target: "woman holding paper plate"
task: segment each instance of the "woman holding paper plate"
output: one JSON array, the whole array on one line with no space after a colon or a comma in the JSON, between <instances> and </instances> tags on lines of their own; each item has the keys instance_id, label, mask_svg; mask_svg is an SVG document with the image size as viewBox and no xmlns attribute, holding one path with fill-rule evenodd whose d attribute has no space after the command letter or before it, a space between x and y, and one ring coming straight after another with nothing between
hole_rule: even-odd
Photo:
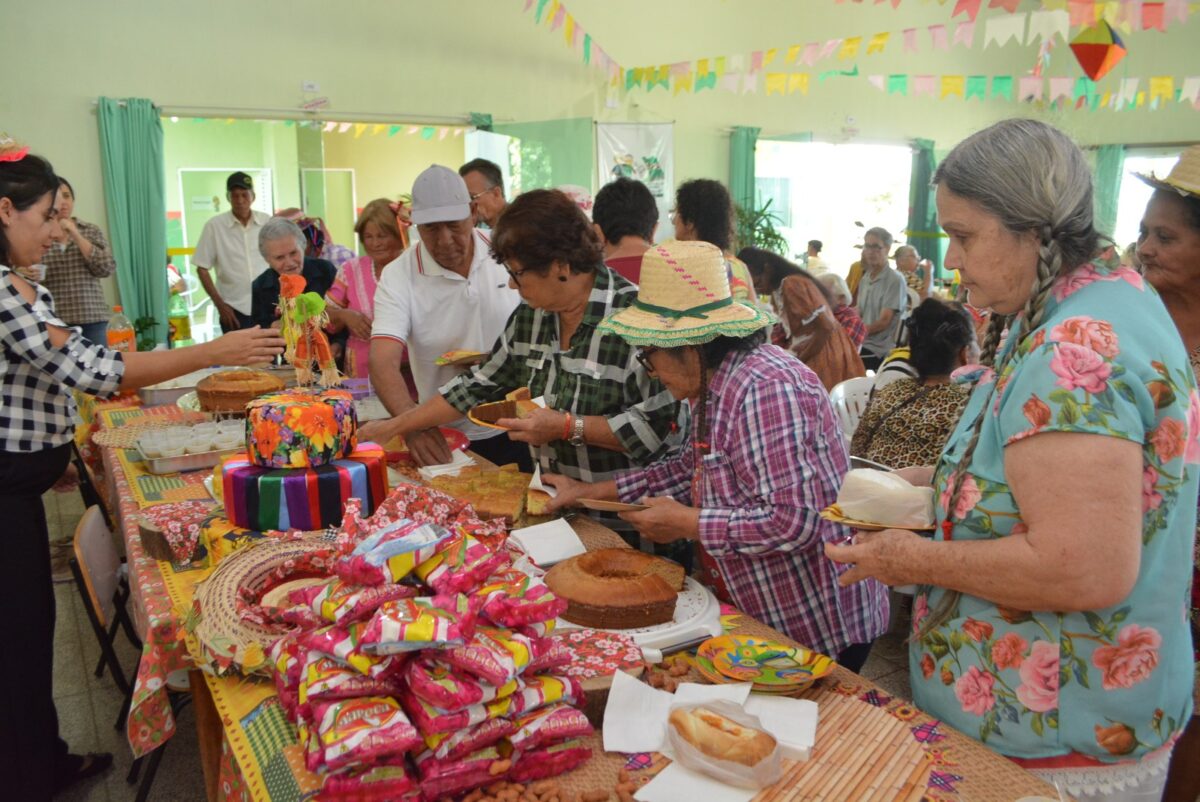
<instances>
[{"instance_id":1,"label":"woman holding paper plate","mask_svg":"<svg viewBox=\"0 0 1200 802\"><path fill-rule=\"evenodd\" d=\"M854 565L842 582L876 579L892 584L920 583L914 602L910 663L916 705L1067 790L1078 799L1158 799L1174 743L1191 714L1193 666L1185 609L1195 527L1200 451L1200 401L1187 353L1158 294L1134 270L1093 260L1102 236L1094 229L1091 178L1083 153L1063 133L1039 121L1007 120L978 133L958 145L935 172L939 221L951 238L945 264L958 271L974 305L991 309L993 318L982 348L986 367L974 371L972 396L935 470L923 470L933 487L939 526L932 540L898 529L858 533L855 544L826 547L833 560Z\"/></svg>"},{"instance_id":2,"label":"woman holding paper plate","mask_svg":"<svg viewBox=\"0 0 1200 802\"><path fill-rule=\"evenodd\" d=\"M616 471L648 463L668 450L678 423L679 405L636 359L634 349L618 337L596 327L607 314L633 304L637 288L603 265L602 246L590 221L574 202L557 190L534 190L517 197L500 219L492 235L492 254L509 270L510 284L523 298L486 361L443 386L439 395L397 417L364 425L360 436L379 442L461 418L478 405L504 399L509 392L527 386L533 398L543 397L546 405L522 417L497 420L513 440L530 444L541 472L557 472L584 481L606 480ZM632 527L614 516L598 518L632 534Z\"/></svg>"},{"instance_id":3,"label":"woman holding paper plate","mask_svg":"<svg viewBox=\"0 0 1200 802\"><path fill-rule=\"evenodd\" d=\"M855 671L865 662L873 640L886 630L889 615L886 589L874 580L842 588L837 579L845 569L825 558L821 546L844 538L845 529L820 517L819 511L832 503L849 464L838 420L818 375L789 353L766 342L766 328L774 322L772 314L732 297L721 250L709 243L675 241L653 247L645 253L637 302L605 319L598 328L638 348L638 357L677 399L687 400L692 418L687 441L677 453L647 467L620 472L605 482L585 484L560 476L544 477L559 488L553 507L565 507L584 497L647 504L647 509L621 515L654 542L698 542L709 585L725 601Z\"/></svg>"}]
</instances>

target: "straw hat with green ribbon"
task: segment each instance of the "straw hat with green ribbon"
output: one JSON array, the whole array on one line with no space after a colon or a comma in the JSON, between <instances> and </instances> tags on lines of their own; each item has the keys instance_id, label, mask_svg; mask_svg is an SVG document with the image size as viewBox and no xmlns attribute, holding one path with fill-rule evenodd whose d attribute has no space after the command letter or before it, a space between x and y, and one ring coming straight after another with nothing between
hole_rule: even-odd
<instances>
[{"instance_id":1,"label":"straw hat with green ribbon","mask_svg":"<svg viewBox=\"0 0 1200 802\"><path fill-rule=\"evenodd\" d=\"M706 242L668 240L647 250L643 256L637 300L632 305L609 316L599 324L599 331L615 333L634 346L651 346L665 348L704 344L720 336L745 337L776 321L771 313L732 299L724 257L717 247Z\"/></svg>"},{"instance_id":2,"label":"straw hat with green ribbon","mask_svg":"<svg viewBox=\"0 0 1200 802\"><path fill-rule=\"evenodd\" d=\"M1156 188L1174 192L1182 196L1190 195L1196 197L1200 197L1200 145L1194 145L1183 151L1179 159L1165 178L1160 179L1153 174L1134 173L1134 175L1147 184Z\"/></svg>"}]
</instances>

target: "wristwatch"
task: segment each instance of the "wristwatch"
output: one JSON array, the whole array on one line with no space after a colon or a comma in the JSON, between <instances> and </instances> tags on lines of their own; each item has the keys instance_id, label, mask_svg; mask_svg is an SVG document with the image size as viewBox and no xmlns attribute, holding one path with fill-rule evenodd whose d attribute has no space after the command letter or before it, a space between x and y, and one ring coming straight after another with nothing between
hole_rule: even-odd
<instances>
[{"instance_id":1,"label":"wristwatch","mask_svg":"<svg viewBox=\"0 0 1200 802\"><path fill-rule=\"evenodd\" d=\"M573 423L573 430L568 442L573 446L579 447L585 445L584 428L585 420L583 415L574 416Z\"/></svg>"}]
</instances>

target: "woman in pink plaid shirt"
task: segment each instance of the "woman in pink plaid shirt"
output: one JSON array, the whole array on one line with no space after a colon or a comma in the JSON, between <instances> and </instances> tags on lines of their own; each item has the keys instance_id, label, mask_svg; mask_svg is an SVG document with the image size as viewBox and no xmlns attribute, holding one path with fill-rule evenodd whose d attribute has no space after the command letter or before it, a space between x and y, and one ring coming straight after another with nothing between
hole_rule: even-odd
<instances>
[{"instance_id":1,"label":"woman in pink plaid shirt","mask_svg":"<svg viewBox=\"0 0 1200 802\"><path fill-rule=\"evenodd\" d=\"M645 503L647 510L621 515L654 542L696 541L709 585L719 597L801 643L835 657L845 668L860 669L875 639L886 630L888 618L887 588L875 581L839 588L838 577L845 569L823 556L823 544L843 540L848 532L818 515L834 501L849 462L838 421L818 377L791 354L765 342L765 328L774 322L771 313L732 299L719 250L703 242L666 242L645 252L638 301L599 324L640 348L638 359L678 398L689 402L692 428L683 447L671 457L645 468L626 471L607 483L583 484L556 475L543 478L560 489L552 507L568 507L581 497Z\"/></svg>"}]
</instances>

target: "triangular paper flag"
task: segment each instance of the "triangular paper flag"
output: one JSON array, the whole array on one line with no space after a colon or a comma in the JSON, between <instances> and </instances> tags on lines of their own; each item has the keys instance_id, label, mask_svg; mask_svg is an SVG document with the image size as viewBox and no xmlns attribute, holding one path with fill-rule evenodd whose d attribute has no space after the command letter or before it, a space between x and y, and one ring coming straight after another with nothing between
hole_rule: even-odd
<instances>
[{"instance_id":1,"label":"triangular paper flag","mask_svg":"<svg viewBox=\"0 0 1200 802\"><path fill-rule=\"evenodd\" d=\"M883 53L890 35L887 31L873 35L868 44L867 50L867 54Z\"/></svg>"},{"instance_id":2,"label":"triangular paper flag","mask_svg":"<svg viewBox=\"0 0 1200 802\"><path fill-rule=\"evenodd\" d=\"M766 50L763 59L763 66L769 66L776 58L778 52L776 48Z\"/></svg>"},{"instance_id":3,"label":"triangular paper flag","mask_svg":"<svg viewBox=\"0 0 1200 802\"><path fill-rule=\"evenodd\" d=\"M792 73L789 75L788 88L788 95L798 91L807 96L809 88L809 73Z\"/></svg>"},{"instance_id":4,"label":"triangular paper flag","mask_svg":"<svg viewBox=\"0 0 1200 802\"><path fill-rule=\"evenodd\" d=\"M991 84L991 98L1001 97L1011 101L1013 98L1013 80L1012 76L1002 76L998 75L992 77Z\"/></svg>"},{"instance_id":5,"label":"triangular paper flag","mask_svg":"<svg viewBox=\"0 0 1200 802\"><path fill-rule=\"evenodd\" d=\"M788 78L788 74L781 72L766 73L765 83L766 93L767 97L775 94L786 95Z\"/></svg>"},{"instance_id":6,"label":"triangular paper flag","mask_svg":"<svg viewBox=\"0 0 1200 802\"><path fill-rule=\"evenodd\" d=\"M1042 78L1037 76L1021 76L1019 82L1019 96L1021 101L1041 101L1043 98L1044 86L1044 82Z\"/></svg>"},{"instance_id":7,"label":"triangular paper flag","mask_svg":"<svg viewBox=\"0 0 1200 802\"><path fill-rule=\"evenodd\" d=\"M1154 76L1150 78L1149 86L1150 98L1153 104L1161 99L1169 101L1174 99L1174 80L1172 76Z\"/></svg>"},{"instance_id":8,"label":"triangular paper flag","mask_svg":"<svg viewBox=\"0 0 1200 802\"><path fill-rule=\"evenodd\" d=\"M388 130L388 137L394 136L401 130L401 126L397 125L391 125Z\"/></svg>"},{"instance_id":9,"label":"triangular paper flag","mask_svg":"<svg viewBox=\"0 0 1200 802\"><path fill-rule=\"evenodd\" d=\"M801 60L805 65L814 66L819 57L820 47L819 43L807 43L804 48Z\"/></svg>"},{"instance_id":10,"label":"triangular paper flag","mask_svg":"<svg viewBox=\"0 0 1200 802\"><path fill-rule=\"evenodd\" d=\"M1191 76L1183 79L1180 95L1180 102L1189 102L1195 104L1200 101L1200 76Z\"/></svg>"},{"instance_id":11,"label":"triangular paper flag","mask_svg":"<svg viewBox=\"0 0 1200 802\"><path fill-rule=\"evenodd\" d=\"M1071 99L1073 80L1068 77L1051 77L1049 80L1049 103L1056 103L1060 98Z\"/></svg>"},{"instance_id":12,"label":"triangular paper flag","mask_svg":"<svg viewBox=\"0 0 1200 802\"><path fill-rule=\"evenodd\" d=\"M826 41L822 47L818 56L818 60L822 60L832 55L835 50L841 45L842 41L841 39L832 39Z\"/></svg>"},{"instance_id":13,"label":"triangular paper flag","mask_svg":"<svg viewBox=\"0 0 1200 802\"><path fill-rule=\"evenodd\" d=\"M1142 30L1157 30L1161 32L1166 30L1166 20L1164 4L1160 2L1144 2L1142 5ZM1152 102L1156 99L1152 97Z\"/></svg>"},{"instance_id":14,"label":"triangular paper flag","mask_svg":"<svg viewBox=\"0 0 1200 802\"><path fill-rule=\"evenodd\" d=\"M449 132L449 129L445 127L440 127L438 130L438 136L439 140L444 140L447 136Z\"/></svg>"},{"instance_id":15,"label":"triangular paper flag","mask_svg":"<svg viewBox=\"0 0 1200 802\"><path fill-rule=\"evenodd\" d=\"M436 129L431 126L426 126L421 129L421 135L422 139L427 140L431 140L436 133Z\"/></svg>"},{"instance_id":16,"label":"triangular paper flag","mask_svg":"<svg viewBox=\"0 0 1200 802\"><path fill-rule=\"evenodd\" d=\"M1128 78L1121 81L1117 102L1119 106L1126 107L1134 103L1138 94L1138 87L1141 79L1136 78Z\"/></svg>"},{"instance_id":17,"label":"triangular paper flag","mask_svg":"<svg viewBox=\"0 0 1200 802\"><path fill-rule=\"evenodd\" d=\"M1024 32L1027 14L1015 14L1010 16L992 16L987 19L985 27L984 42L984 48L994 43L1001 46L1012 40L1016 40L1018 44L1023 44L1025 40Z\"/></svg>"},{"instance_id":18,"label":"triangular paper flag","mask_svg":"<svg viewBox=\"0 0 1200 802\"><path fill-rule=\"evenodd\" d=\"M1009 13L1015 13L1021 0L990 0L988 8L1002 8Z\"/></svg>"},{"instance_id":19,"label":"triangular paper flag","mask_svg":"<svg viewBox=\"0 0 1200 802\"><path fill-rule=\"evenodd\" d=\"M968 76L966 82L965 95L965 99L970 99L976 97L982 100L986 98L988 81L987 76L978 75Z\"/></svg>"},{"instance_id":20,"label":"triangular paper flag","mask_svg":"<svg viewBox=\"0 0 1200 802\"><path fill-rule=\"evenodd\" d=\"M1060 36L1066 41L1070 27L1070 22L1068 12L1064 11L1038 11L1029 13L1029 27L1026 43L1030 44L1040 40L1051 41Z\"/></svg>"},{"instance_id":21,"label":"triangular paper flag","mask_svg":"<svg viewBox=\"0 0 1200 802\"><path fill-rule=\"evenodd\" d=\"M957 16L961 13L965 13L971 22L974 22L979 12L982 0L957 0L956 4L952 13L951 17Z\"/></svg>"},{"instance_id":22,"label":"triangular paper flag","mask_svg":"<svg viewBox=\"0 0 1200 802\"><path fill-rule=\"evenodd\" d=\"M851 37L844 40L837 57L841 60L853 58L857 56L862 39L861 37Z\"/></svg>"},{"instance_id":23,"label":"triangular paper flag","mask_svg":"<svg viewBox=\"0 0 1200 802\"><path fill-rule=\"evenodd\" d=\"M904 53L914 53L918 51L917 40L917 28L908 28L903 31L904 41Z\"/></svg>"},{"instance_id":24,"label":"triangular paper flag","mask_svg":"<svg viewBox=\"0 0 1200 802\"><path fill-rule=\"evenodd\" d=\"M908 81L908 76L904 74L894 74L889 76L887 89L889 94L894 94L907 95Z\"/></svg>"},{"instance_id":25,"label":"triangular paper flag","mask_svg":"<svg viewBox=\"0 0 1200 802\"><path fill-rule=\"evenodd\" d=\"M914 96L919 96L925 94L932 96L936 94L937 82L936 77L932 75L917 75L913 77L913 84Z\"/></svg>"},{"instance_id":26,"label":"triangular paper flag","mask_svg":"<svg viewBox=\"0 0 1200 802\"><path fill-rule=\"evenodd\" d=\"M694 82L694 91L699 92L705 89L713 89L716 87L718 75L714 72L710 72L704 75L696 74Z\"/></svg>"},{"instance_id":27,"label":"triangular paper flag","mask_svg":"<svg viewBox=\"0 0 1200 802\"><path fill-rule=\"evenodd\" d=\"M348 122L339 123L338 132L343 134L349 131L353 126L353 124Z\"/></svg>"},{"instance_id":28,"label":"triangular paper flag","mask_svg":"<svg viewBox=\"0 0 1200 802\"><path fill-rule=\"evenodd\" d=\"M409 126L407 130L407 135L412 135L418 133L421 129L417 126Z\"/></svg>"},{"instance_id":29,"label":"triangular paper flag","mask_svg":"<svg viewBox=\"0 0 1200 802\"><path fill-rule=\"evenodd\" d=\"M714 62L715 64L715 72L719 77L724 75L726 68L726 59L723 55L715 58Z\"/></svg>"},{"instance_id":30,"label":"triangular paper flag","mask_svg":"<svg viewBox=\"0 0 1200 802\"><path fill-rule=\"evenodd\" d=\"M800 45L794 45L789 47L785 58L785 63L790 64L795 62L802 48Z\"/></svg>"},{"instance_id":31,"label":"triangular paper flag","mask_svg":"<svg viewBox=\"0 0 1200 802\"><path fill-rule=\"evenodd\" d=\"M1094 25L1096 21L1096 16L1098 8L1094 0L1070 0L1068 7L1070 23L1072 27L1088 28Z\"/></svg>"},{"instance_id":32,"label":"triangular paper flag","mask_svg":"<svg viewBox=\"0 0 1200 802\"><path fill-rule=\"evenodd\" d=\"M936 24L928 27L931 38L933 50L948 50L949 48L947 33L944 25Z\"/></svg>"},{"instance_id":33,"label":"triangular paper flag","mask_svg":"<svg viewBox=\"0 0 1200 802\"><path fill-rule=\"evenodd\" d=\"M551 27L551 31L555 31L564 24L566 12L565 7L559 5L553 17Z\"/></svg>"},{"instance_id":34,"label":"triangular paper flag","mask_svg":"<svg viewBox=\"0 0 1200 802\"><path fill-rule=\"evenodd\" d=\"M385 130L386 125L382 124L375 124L372 129L372 136L377 135Z\"/></svg>"},{"instance_id":35,"label":"triangular paper flag","mask_svg":"<svg viewBox=\"0 0 1200 802\"><path fill-rule=\"evenodd\" d=\"M740 90L742 94L754 93L758 92L758 73L743 73L742 77L741 88Z\"/></svg>"},{"instance_id":36,"label":"triangular paper flag","mask_svg":"<svg viewBox=\"0 0 1200 802\"><path fill-rule=\"evenodd\" d=\"M751 55L750 72L755 73L762 69L763 65L763 51L753 51Z\"/></svg>"},{"instance_id":37,"label":"triangular paper flag","mask_svg":"<svg viewBox=\"0 0 1200 802\"><path fill-rule=\"evenodd\" d=\"M573 17L568 13L565 18L564 33L564 38L567 43L571 44L573 40L575 31L575 22Z\"/></svg>"},{"instance_id":38,"label":"triangular paper flag","mask_svg":"<svg viewBox=\"0 0 1200 802\"><path fill-rule=\"evenodd\" d=\"M868 75L868 82L880 91L885 91L885 79L882 74Z\"/></svg>"},{"instance_id":39,"label":"triangular paper flag","mask_svg":"<svg viewBox=\"0 0 1200 802\"><path fill-rule=\"evenodd\" d=\"M685 91L692 92L692 74L690 71L685 74L674 78L673 88L673 95L677 95Z\"/></svg>"},{"instance_id":40,"label":"triangular paper flag","mask_svg":"<svg viewBox=\"0 0 1200 802\"><path fill-rule=\"evenodd\" d=\"M941 87L939 96L943 99L951 95L955 95L962 97L964 93L965 83L964 75L943 75L941 78Z\"/></svg>"},{"instance_id":41,"label":"triangular paper flag","mask_svg":"<svg viewBox=\"0 0 1200 802\"><path fill-rule=\"evenodd\" d=\"M326 122L323 128L324 132L332 132L337 126L337 122Z\"/></svg>"},{"instance_id":42,"label":"triangular paper flag","mask_svg":"<svg viewBox=\"0 0 1200 802\"><path fill-rule=\"evenodd\" d=\"M1164 5L1164 22L1168 25L1174 22L1183 23L1187 21L1189 14L1189 0L1165 0Z\"/></svg>"},{"instance_id":43,"label":"triangular paper flag","mask_svg":"<svg viewBox=\"0 0 1200 802\"><path fill-rule=\"evenodd\" d=\"M958 24L955 30L953 41L954 45L962 45L968 48L972 48L976 24L974 20L962 22Z\"/></svg>"}]
</instances>

